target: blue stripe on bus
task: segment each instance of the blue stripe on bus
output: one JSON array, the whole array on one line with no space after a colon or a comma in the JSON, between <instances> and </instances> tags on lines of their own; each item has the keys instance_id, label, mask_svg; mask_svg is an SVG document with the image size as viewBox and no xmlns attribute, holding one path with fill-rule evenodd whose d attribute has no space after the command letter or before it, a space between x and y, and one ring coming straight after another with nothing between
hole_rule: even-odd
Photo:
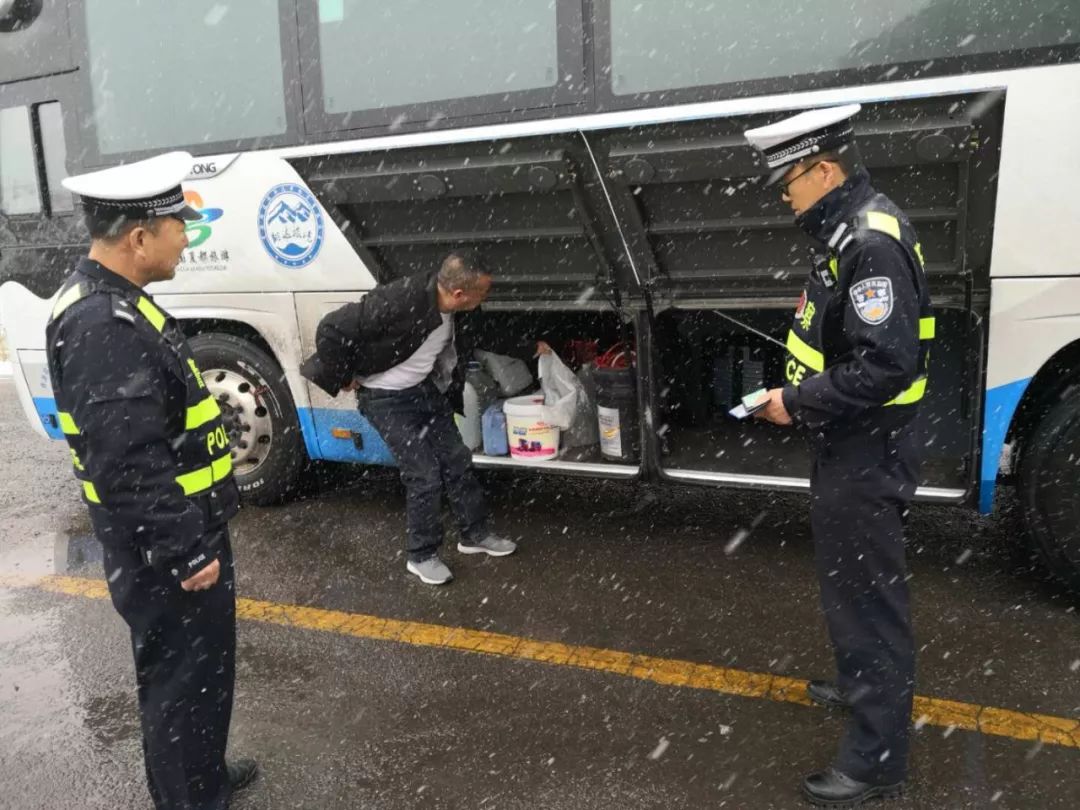
<instances>
[{"instance_id":1,"label":"blue stripe on bus","mask_svg":"<svg viewBox=\"0 0 1080 810\"><path fill-rule=\"evenodd\" d=\"M300 408L298 414L302 432L309 455L312 459L395 466L393 455L379 434L356 409ZM334 428L347 430L361 437L362 449L357 449L353 440L333 437Z\"/></svg>"},{"instance_id":2,"label":"blue stripe on bus","mask_svg":"<svg viewBox=\"0 0 1080 810\"><path fill-rule=\"evenodd\" d=\"M992 509L1001 454L1007 433L1016 409L1031 379L1027 378L986 390L985 394L984 423L979 501L979 511L987 515Z\"/></svg>"},{"instance_id":3,"label":"blue stripe on bus","mask_svg":"<svg viewBox=\"0 0 1080 810\"><path fill-rule=\"evenodd\" d=\"M40 420L48 436L53 439L64 439L63 433L59 426L56 403L54 398L48 397L34 397L33 402Z\"/></svg>"},{"instance_id":4,"label":"blue stripe on bus","mask_svg":"<svg viewBox=\"0 0 1080 810\"><path fill-rule=\"evenodd\" d=\"M359 412L351 410L299 408L297 413L308 456L315 459L374 464L395 465L392 454L381 437ZM63 440L64 436L59 426L55 399L50 397L34 397L33 403L42 425L49 437ZM352 440L335 438L332 434L333 428L341 428L360 433L364 450L358 450Z\"/></svg>"}]
</instances>

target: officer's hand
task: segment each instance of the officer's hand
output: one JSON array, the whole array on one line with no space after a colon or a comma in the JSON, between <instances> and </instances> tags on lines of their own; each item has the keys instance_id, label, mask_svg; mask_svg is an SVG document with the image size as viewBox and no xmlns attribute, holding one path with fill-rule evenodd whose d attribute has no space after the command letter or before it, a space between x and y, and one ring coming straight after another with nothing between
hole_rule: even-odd
<instances>
[{"instance_id":1,"label":"officer's hand","mask_svg":"<svg viewBox=\"0 0 1080 810\"><path fill-rule=\"evenodd\" d=\"M360 384L358 380L354 379L352 381L341 389L341 392L351 392L357 390Z\"/></svg>"},{"instance_id":2,"label":"officer's hand","mask_svg":"<svg viewBox=\"0 0 1080 810\"><path fill-rule=\"evenodd\" d=\"M181 582L181 588L186 591L199 591L208 589L217 583L220 572L220 562L216 558L211 564L201 570L191 577Z\"/></svg>"},{"instance_id":3,"label":"officer's hand","mask_svg":"<svg viewBox=\"0 0 1080 810\"><path fill-rule=\"evenodd\" d=\"M547 342L543 341L537 341L536 346L536 352L534 357L553 353L553 350Z\"/></svg>"},{"instance_id":4,"label":"officer's hand","mask_svg":"<svg viewBox=\"0 0 1080 810\"><path fill-rule=\"evenodd\" d=\"M776 388L768 391L763 398L767 402L765 406L754 414L756 418L762 419L778 425L791 425L793 420L783 404L783 388Z\"/></svg>"}]
</instances>

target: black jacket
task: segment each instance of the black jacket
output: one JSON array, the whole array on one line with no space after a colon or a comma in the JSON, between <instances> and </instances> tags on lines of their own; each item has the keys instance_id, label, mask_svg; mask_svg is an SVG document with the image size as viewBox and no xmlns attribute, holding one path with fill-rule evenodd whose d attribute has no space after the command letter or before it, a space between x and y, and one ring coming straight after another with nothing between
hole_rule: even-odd
<instances>
[{"instance_id":1,"label":"black jacket","mask_svg":"<svg viewBox=\"0 0 1080 810\"><path fill-rule=\"evenodd\" d=\"M403 362L418 350L426 338L443 323L438 305L437 273L431 272L402 278L375 288L366 294L359 302L348 304L326 315L318 325L315 340L316 353L303 362L300 368L301 374L331 396L335 396L356 377L381 373ZM460 374L456 373L448 395L452 402L460 398Z\"/></svg>"},{"instance_id":2,"label":"black jacket","mask_svg":"<svg viewBox=\"0 0 1080 810\"><path fill-rule=\"evenodd\" d=\"M134 542L153 562L183 580L210 564L220 551L214 531L239 511L239 493L232 477L204 494L186 496L177 482L179 443L189 436L185 425L186 363L194 360L178 325L169 317L161 333L143 326L142 320L116 317L114 297L136 302L147 293L93 260L82 259L73 279L94 285L99 290L74 303L47 327L47 339L50 375L59 410L71 412L86 447L80 462L105 505L88 505L97 538L105 545Z\"/></svg>"},{"instance_id":3,"label":"black jacket","mask_svg":"<svg viewBox=\"0 0 1080 810\"><path fill-rule=\"evenodd\" d=\"M825 369L796 386L788 384L783 391L784 406L796 422L818 430L855 429L881 424L903 424L913 419L917 406L880 407L913 383L918 371L920 352L919 330L920 308L929 301L925 277L920 267L914 267L900 244L887 235L867 230L861 233L853 246L839 254L837 293L823 318ZM825 247L841 223L852 221L877 193L871 185L869 175L861 169L799 217L796 224ZM894 295L894 310L884 321L871 325L857 316L848 293L853 285L872 277L889 278Z\"/></svg>"}]
</instances>

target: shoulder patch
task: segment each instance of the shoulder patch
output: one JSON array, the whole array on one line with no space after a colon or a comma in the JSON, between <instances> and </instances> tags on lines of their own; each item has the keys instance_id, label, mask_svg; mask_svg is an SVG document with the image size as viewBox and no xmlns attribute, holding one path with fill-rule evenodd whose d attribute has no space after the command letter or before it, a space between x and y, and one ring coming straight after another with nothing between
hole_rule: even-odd
<instances>
[{"instance_id":1,"label":"shoulder patch","mask_svg":"<svg viewBox=\"0 0 1080 810\"><path fill-rule=\"evenodd\" d=\"M136 317L135 310L130 301L124 297L116 294L112 294L111 299L113 316L118 319L124 320L130 323L135 323Z\"/></svg>"},{"instance_id":2,"label":"shoulder patch","mask_svg":"<svg viewBox=\"0 0 1080 810\"><path fill-rule=\"evenodd\" d=\"M893 289L891 279L887 277L873 277L861 281L853 285L850 290L850 296L856 313L861 320L870 325L878 325L886 321L892 313L894 305Z\"/></svg>"}]
</instances>

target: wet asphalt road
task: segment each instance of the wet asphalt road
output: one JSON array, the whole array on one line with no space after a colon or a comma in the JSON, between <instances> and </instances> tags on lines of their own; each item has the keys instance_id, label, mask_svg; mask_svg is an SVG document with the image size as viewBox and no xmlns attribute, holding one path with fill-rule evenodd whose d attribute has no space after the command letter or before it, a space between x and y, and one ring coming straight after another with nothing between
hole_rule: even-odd
<instances>
[{"instance_id":1,"label":"wet asphalt road","mask_svg":"<svg viewBox=\"0 0 1080 810\"><path fill-rule=\"evenodd\" d=\"M236 810L260 808L798 808L801 775L829 762L843 719L816 708L663 685L602 672L241 621L232 751L260 759L261 780L232 803ZM426 587L404 572L402 493L392 473L359 474L330 470L306 500L274 509L247 508L233 524L240 596L478 630L807 678L830 675L831 655L817 606L808 529L799 497L689 489L660 489L654 501L635 485L485 476L499 529L521 540L520 554L500 560L445 554L457 577L449 588ZM128 636L109 602L12 586L0 589L0 808L150 808L143 779ZM1008 510L986 521L956 509L917 508L910 532L920 695L1071 718L1080 718L1080 629L1076 601L1029 569ZM1074 808L1080 805L1080 750L927 725L916 732L907 798L875 806L894 808ZM0 453L5 483L0 498L0 574L103 577L62 445L37 438L26 425L9 382L0 381ZM735 532L758 522L738 549L724 551Z\"/></svg>"}]
</instances>

